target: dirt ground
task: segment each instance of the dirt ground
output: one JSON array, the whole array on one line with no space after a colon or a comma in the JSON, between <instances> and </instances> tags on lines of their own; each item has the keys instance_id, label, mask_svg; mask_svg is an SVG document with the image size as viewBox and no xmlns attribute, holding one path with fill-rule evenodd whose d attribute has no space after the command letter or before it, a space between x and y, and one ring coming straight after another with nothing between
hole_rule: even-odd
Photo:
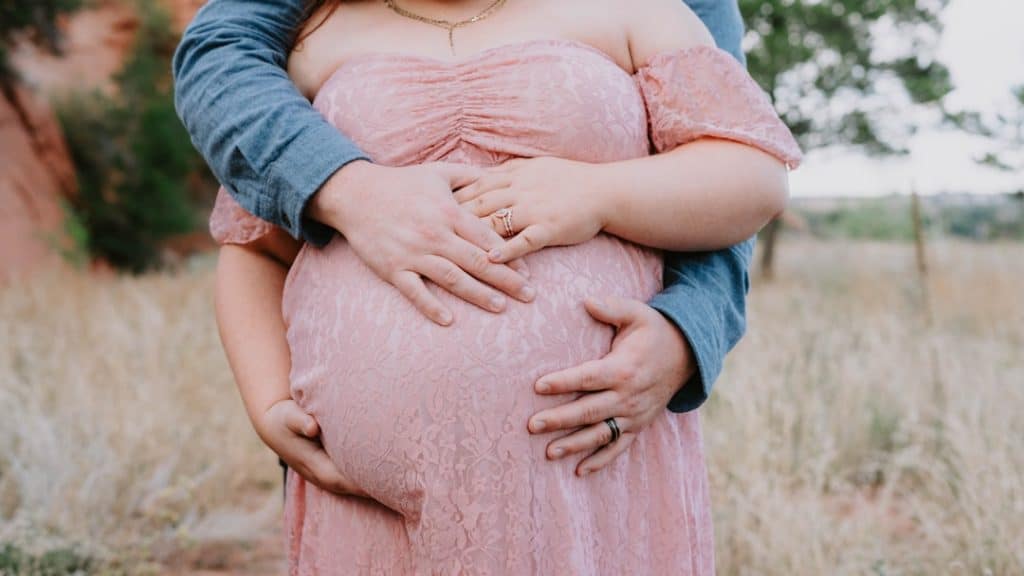
<instances>
[{"instance_id":1,"label":"dirt ground","mask_svg":"<svg viewBox=\"0 0 1024 576\"><path fill-rule=\"evenodd\" d=\"M254 542L206 542L176 554L173 559L162 566L157 573L161 576L266 576L286 574L287 569L282 533L279 527L272 530L268 530L264 537Z\"/></svg>"}]
</instances>

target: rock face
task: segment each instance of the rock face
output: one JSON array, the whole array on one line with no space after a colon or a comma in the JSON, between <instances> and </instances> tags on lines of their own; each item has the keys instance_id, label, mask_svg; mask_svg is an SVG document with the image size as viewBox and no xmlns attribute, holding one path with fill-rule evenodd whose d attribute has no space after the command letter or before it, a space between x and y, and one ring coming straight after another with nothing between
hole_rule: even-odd
<instances>
[{"instance_id":1,"label":"rock face","mask_svg":"<svg viewBox=\"0 0 1024 576\"><path fill-rule=\"evenodd\" d=\"M108 91L113 88L112 77L117 73L130 49L139 21L127 2L106 2L75 13L61 21L62 55L56 55L28 43L21 44L12 54L12 61L24 84L50 98L58 98L75 91L89 91L95 89Z\"/></svg>"},{"instance_id":2,"label":"rock face","mask_svg":"<svg viewBox=\"0 0 1024 576\"><path fill-rule=\"evenodd\" d=\"M0 92L0 158L4 158L0 170L0 279L9 278L39 266L59 262L56 248L67 241L63 234L63 214L60 201L73 195L75 190L75 175L64 140L53 112L44 102L22 87Z\"/></svg>"},{"instance_id":3,"label":"rock face","mask_svg":"<svg viewBox=\"0 0 1024 576\"><path fill-rule=\"evenodd\" d=\"M51 97L59 97L70 92L95 89L110 90L112 78L121 67L131 47L139 21L129 2L122 0L105 0L93 4L90 8L79 11L66 18L61 24L63 54L58 56L27 43L20 46L12 53L12 60L27 85ZM183 31L205 0L161 0L170 17L176 32Z\"/></svg>"},{"instance_id":4,"label":"rock face","mask_svg":"<svg viewBox=\"0 0 1024 576\"><path fill-rule=\"evenodd\" d=\"M26 44L13 51L11 59L24 84L0 93L0 242L0 281L61 260L54 246L67 245L61 199L72 198L76 190L75 173L57 119L47 102L75 91L112 90L112 78L120 68L130 48L139 21L126 1L102 1L69 17L62 24L64 55L56 56ZM176 28L182 30L202 4L203 0L164 0Z\"/></svg>"},{"instance_id":5,"label":"rock face","mask_svg":"<svg viewBox=\"0 0 1024 576\"><path fill-rule=\"evenodd\" d=\"M206 1L207 0L164 0L163 3L168 9L173 17L173 21L178 31L183 31L187 25Z\"/></svg>"}]
</instances>

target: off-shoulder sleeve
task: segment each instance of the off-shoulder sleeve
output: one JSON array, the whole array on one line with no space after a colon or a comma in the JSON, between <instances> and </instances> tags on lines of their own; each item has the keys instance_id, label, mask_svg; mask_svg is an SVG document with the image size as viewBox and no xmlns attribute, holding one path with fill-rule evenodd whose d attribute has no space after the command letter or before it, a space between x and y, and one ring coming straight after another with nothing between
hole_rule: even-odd
<instances>
[{"instance_id":1,"label":"off-shoulder sleeve","mask_svg":"<svg viewBox=\"0 0 1024 576\"><path fill-rule=\"evenodd\" d=\"M214 208L210 217L209 226L211 235L218 244L245 244L253 242L268 234L273 230L274 226L270 223L252 215L236 202L222 186L218 192Z\"/></svg>"},{"instance_id":2,"label":"off-shoulder sleeve","mask_svg":"<svg viewBox=\"0 0 1024 576\"><path fill-rule=\"evenodd\" d=\"M732 140L758 148L778 158L792 169L797 167L802 159L802 153L792 134L779 118L767 96L739 63L726 52L712 46L700 46L658 54L636 73L636 77L648 111L651 137L656 150L660 152L703 137L712 137Z\"/></svg>"}]
</instances>

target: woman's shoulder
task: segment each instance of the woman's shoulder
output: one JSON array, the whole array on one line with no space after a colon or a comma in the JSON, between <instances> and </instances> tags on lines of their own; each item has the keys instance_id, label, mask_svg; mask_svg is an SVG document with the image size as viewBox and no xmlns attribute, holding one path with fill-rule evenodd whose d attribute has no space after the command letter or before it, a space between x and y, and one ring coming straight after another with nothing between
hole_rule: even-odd
<instances>
[{"instance_id":1,"label":"woman's shoulder","mask_svg":"<svg viewBox=\"0 0 1024 576\"><path fill-rule=\"evenodd\" d=\"M628 4L628 10L623 15L633 67L637 70L649 64L654 57L660 54L700 46L715 46L714 40L709 30L694 12L681 0L632 0L621 4Z\"/></svg>"},{"instance_id":2,"label":"woman's shoulder","mask_svg":"<svg viewBox=\"0 0 1024 576\"><path fill-rule=\"evenodd\" d=\"M558 32L581 40L603 51L624 69L632 73L643 67L657 54L699 45L715 45L710 32L683 0L556 0L534 0L534 14L543 14L546 20L565 24L556 24L560 28L569 28Z\"/></svg>"},{"instance_id":3,"label":"woman's shoulder","mask_svg":"<svg viewBox=\"0 0 1024 576\"><path fill-rule=\"evenodd\" d=\"M308 18L296 35L297 40L288 58L287 71L297 88L311 100L326 78L338 66L340 55L346 51L347 44L360 37L360 33L367 29L372 29L377 12L373 2L363 1L327 2Z\"/></svg>"}]
</instances>

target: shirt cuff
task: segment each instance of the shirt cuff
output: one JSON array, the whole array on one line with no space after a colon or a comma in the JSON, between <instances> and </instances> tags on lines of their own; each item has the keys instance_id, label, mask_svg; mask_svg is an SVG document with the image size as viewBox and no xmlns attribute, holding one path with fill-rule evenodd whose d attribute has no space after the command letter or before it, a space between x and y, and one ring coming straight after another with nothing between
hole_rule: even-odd
<instances>
[{"instance_id":1,"label":"shirt cuff","mask_svg":"<svg viewBox=\"0 0 1024 576\"><path fill-rule=\"evenodd\" d=\"M677 327L691 347L697 368L693 375L672 398L667 406L670 411L676 413L688 412L697 409L708 399L710 391L709 383L714 383L722 368L722 359L724 354L717 350L716 344L709 339L701 339L696 335L713 333L718 328L710 325L714 316L712 311L698 304L699 299L692 299L689 306L678 306L678 296L673 297L670 288L652 297L648 304L664 316Z\"/></svg>"},{"instance_id":2,"label":"shirt cuff","mask_svg":"<svg viewBox=\"0 0 1024 576\"><path fill-rule=\"evenodd\" d=\"M313 197L328 179L348 163L358 160L370 160L367 156L354 145L340 138L336 128L326 123L309 127L290 144L282 155L275 160L268 173L272 175L267 190L284 190L290 193L281 194L278 206L280 223L292 236L319 246L325 245L335 235L335 230L324 224L315 221L305 216L305 209Z\"/></svg>"}]
</instances>

